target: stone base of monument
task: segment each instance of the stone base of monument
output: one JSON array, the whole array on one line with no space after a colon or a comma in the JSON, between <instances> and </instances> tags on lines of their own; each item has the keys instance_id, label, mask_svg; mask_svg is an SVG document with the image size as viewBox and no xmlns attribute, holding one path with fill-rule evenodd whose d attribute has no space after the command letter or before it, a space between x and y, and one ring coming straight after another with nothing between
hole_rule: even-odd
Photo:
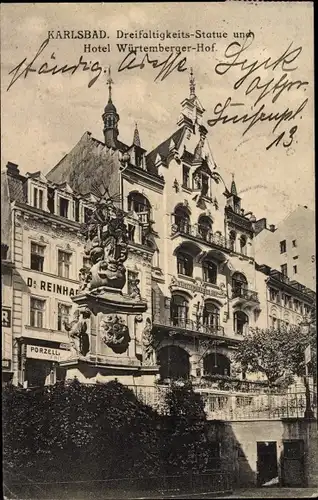
<instances>
[{"instance_id":1,"label":"stone base of monument","mask_svg":"<svg viewBox=\"0 0 318 500\"><path fill-rule=\"evenodd\" d=\"M95 315L100 312L106 314L140 314L146 311L147 307L146 301L136 299L122 293L121 290L107 287L101 287L90 292L80 293L72 298L73 302L80 307L86 307Z\"/></svg>"}]
</instances>

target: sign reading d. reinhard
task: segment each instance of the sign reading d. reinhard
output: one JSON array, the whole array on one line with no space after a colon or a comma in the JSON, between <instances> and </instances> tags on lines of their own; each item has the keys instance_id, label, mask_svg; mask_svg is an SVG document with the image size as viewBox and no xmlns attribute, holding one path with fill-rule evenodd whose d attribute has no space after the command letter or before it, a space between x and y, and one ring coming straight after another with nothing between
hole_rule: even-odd
<instances>
[{"instance_id":1,"label":"sign reading d. reinhard","mask_svg":"<svg viewBox=\"0 0 318 500\"><path fill-rule=\"evenodd\" d=\"M70 351L56 348L51 348L41 346L31 345L27 345L26 354L27 358L39 359L51 361L62 361L67 360L70 356Z\"/></svg>"}]
</instances>

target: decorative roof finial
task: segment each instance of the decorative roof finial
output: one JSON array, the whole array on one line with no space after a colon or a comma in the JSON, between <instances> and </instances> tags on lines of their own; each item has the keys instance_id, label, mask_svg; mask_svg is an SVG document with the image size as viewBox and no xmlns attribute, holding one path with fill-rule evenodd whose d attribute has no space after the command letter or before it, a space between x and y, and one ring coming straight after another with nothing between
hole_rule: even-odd
<instances>
[{"instance_id":1,"label":"decorative roof finial","mask_svg":"<svg viewBox=\"0 0 318 500\"><path fill-rule=\"evenodd\" d=\"M195 90L195 79L193 73L193 69L191 66L190 71L190 98L192 98L196 97Z\"/></svg>"},{"instance_id":2,"label":"decorative roof finial","mask_svg":"<svg viewBox=\"0 0 318 500\"><path fill-rule=\"evenodd\" d=\"M234 173L232 173L232 177L231 190L231 194L235 196L237 196L237 190L234 178Z\"/></svg>"},{"instance_id":3,"label":"decorative roof finial","mask_svg":"<svg viewBox=\"0 0 318 500\"><path fill-rule=\"evenodd\" d=\"M111 66L109 66L108 69L108 76L107 81L109 92L109 98L108 102L112 102L112 94L111 96L112 88L112 84L114 83L111 77Z\"/></svg>"},{"instance_id":4,"label":"decorative roof finial","mask_svg":"<svg viewBox=\"0 0 318 500\"><path fill-rule=\"evenodd\" d=\"M135 127L133 139L133 145L135 145L141 147L141 145L137 123L135 123Z\"/></svg>"}]
</instances>

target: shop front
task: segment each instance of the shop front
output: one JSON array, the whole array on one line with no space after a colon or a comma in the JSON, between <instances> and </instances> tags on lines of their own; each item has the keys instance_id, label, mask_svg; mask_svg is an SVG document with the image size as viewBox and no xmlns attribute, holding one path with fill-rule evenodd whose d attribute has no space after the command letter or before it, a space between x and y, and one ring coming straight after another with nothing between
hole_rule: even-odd
<instances>
[{"instance_id":1,"label":"shop front","mask_svg":"<svg viewBox=\"0 0 318 500\"><path fill-rule=\"evenodd\" d=\"M68 344L61 343L50 341L22 338L20 346L20 358L21 362L20 379L20 383L24 388L41 387L54 384L59 380L63 380L64 376L64 370L59 367L60 362L68 359L70 355L70 350Z\"/></svg>"}]
</instances>

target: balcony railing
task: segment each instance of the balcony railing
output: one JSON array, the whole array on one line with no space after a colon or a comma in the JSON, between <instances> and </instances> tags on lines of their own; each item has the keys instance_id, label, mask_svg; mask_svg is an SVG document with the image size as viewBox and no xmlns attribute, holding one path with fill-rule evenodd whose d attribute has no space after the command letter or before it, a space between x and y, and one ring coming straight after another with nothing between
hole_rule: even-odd
<instances>
[{"instance_id":1,"label":"balcony railing","mask_svg":"<svg viewBox=\"0 0 318 500\"><path fill-rule=\"evenodd\" d=\"M223 336L225 335L223 327L218 325L212 326L214 325L206 325L200 322L193 320L188 319L178 318L163 319L155 315L154 318L154 324L165 326L178 329L201 333L206 335L215 336Z\"/></svg>"},{"instance_id":2,"label":"balcony railing","mask_svg":"<svg viewBox=\"0 0 318 500\"><path fill-rule=\"evenodd\" d=\"M217 234L213 234L212 231L201 228L196 225L191 225L185 222L179 223L171 225L171 235L180 234L190 236L199 240L204 241L209 244L213 245L230 250L231 246L230 247L230 242L226 240L224 236Z\"/></svg>"},{"instance_id":3,"label":"balcony railing","mask_svg":"<svg viewBox=\"0 0 318 500\"><path fill-rule=\"evenodd\" d=\"M240 288L234 288L232 292L232 299L239 298L240 298L244 299L248 301L259 302L258 295L258 293L254 291L246 289Z\"/></svg>"}]
</instances>

